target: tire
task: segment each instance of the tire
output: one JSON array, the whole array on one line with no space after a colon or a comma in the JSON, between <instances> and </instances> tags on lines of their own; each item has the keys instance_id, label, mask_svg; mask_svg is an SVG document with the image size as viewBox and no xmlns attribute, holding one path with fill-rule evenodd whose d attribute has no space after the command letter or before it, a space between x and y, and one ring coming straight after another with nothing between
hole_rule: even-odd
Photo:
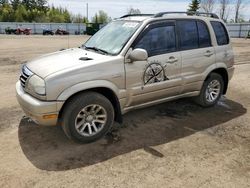
<instances>
[{"instance_id":1,"label":"tire","mask_svg":"<svg viewBox=\"0 0 250 188\"><path fill-rule=\"evenodd\" d=\"M62 115L62 127L67 137L76 141L84 143L88 143L93 142L99 139L105 135L109 131L113 124L114 120L114 109L111 103L107 98L100 94L95 92L87 92L78 95L68 101L65 106Z\"/></svg>"},{"instance_id":2,"label":"tire","mask_svg":"<svg viewBox=\"0 0 250 188\"><path fill-rule=\"evenodd\" d=\"M223 79L220 74L215 73L211 73L208 78L204 81L202 88L200 92L200 95L195 98L195 102L201 106L204 107L210 107L215 105L221 97L224 89L224 83ZM211 98L211 94L213 92L212 96L215 98ZM212 86L216 86L216 87L213 88ZM217 93L217 94L214 93L218 92ZM210 86L210 90L209 88ZM217 86L216 85L217 83Z\"/></svg>"}]
</instances>

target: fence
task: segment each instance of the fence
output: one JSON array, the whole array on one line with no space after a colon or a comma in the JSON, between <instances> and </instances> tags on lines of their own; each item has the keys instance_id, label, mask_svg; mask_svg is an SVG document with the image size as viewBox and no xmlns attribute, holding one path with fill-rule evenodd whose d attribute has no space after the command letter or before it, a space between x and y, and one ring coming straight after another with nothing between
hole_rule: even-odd
<instances>
[{"instance_id":1,"label":"fence","mask_svg":"<svg viewBox=\"0 0 250 188\"><path fill-rule=\"evenodd\" d=\"M5 33L5 28L10 27L11 29L15 29L19 27L22 28L28 28L32 29L32 33L35 34L42 34L44 29L56 30L59 28L67 31L71 34L75 34L75 32L82 33L85 31L86 31L86 26L85 24L71 23L26 23L8 22L0 22L0 33L3 34Z\"/></svg>"},{"instance_id":2,"label":"fence","mask_svg":"<svg viewBox=\"0 0 250 188\"><path fill-rule=\"evenodd\" d=\"M0 22L0 33L3 34L5 33L5 28L9 27L13 29L20 27L21 28L28 28L32 29L32 33L35 34L42 34L43 30L44 29L48 29L55 30L59 28L67 31L71 34L80 33L84 33L82 32L86 31L86 26L85 24L71 23L27 23L7 22ZM239 38L240 37L246 37L247 34L250 29L250 23L234 23L230 24L227 24L230 36L233 37ZM102 27L102 26L103 25L99 26Z\"/></svg>"},{"instance_id":3,"label":"fence","mask_svg":"<svg viewBox=\"0 0 250 188\"><path fill-rule=\"evenodd\" d=\"M247 36L248 32L250 29L250 23L234 23L232 24L227 24L227 25L229 32L230 36L236 38L243 38Z\"/></svg>"}]
</instances>

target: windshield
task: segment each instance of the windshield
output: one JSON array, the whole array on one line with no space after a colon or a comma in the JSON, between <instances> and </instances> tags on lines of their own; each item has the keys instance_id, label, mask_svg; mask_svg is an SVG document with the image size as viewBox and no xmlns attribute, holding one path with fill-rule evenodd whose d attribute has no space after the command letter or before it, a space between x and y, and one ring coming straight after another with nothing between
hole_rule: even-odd
<instances>
[{"instance_id":1,"label":"windshield","mask_svg":"<svg viewBox=\"0 0 250 188\"><path fill-rule=\"evenodd\" d=\"M100 52L105 52L108 54L115 55L119 53L130 38L140 25L140 22L130 21L113 21L107 25L99 31L87 41L84 45L85 48L88 49L94 50Z\"/></svg>"}]
</instances>

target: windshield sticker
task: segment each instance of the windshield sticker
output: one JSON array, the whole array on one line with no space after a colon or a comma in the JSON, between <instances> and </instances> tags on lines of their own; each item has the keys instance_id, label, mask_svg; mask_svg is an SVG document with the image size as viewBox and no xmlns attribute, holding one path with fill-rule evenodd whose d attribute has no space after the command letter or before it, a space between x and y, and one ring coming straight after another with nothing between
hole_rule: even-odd
<instances>
[{"instance_id":1,"label":"windshield sticker","mask_svg":"<svg viewBox=\"0 0 250 188\"><path fill-rule=\"evenodd\" d=\"M127 22L123 24L122 27L127 27L134 28L140 23L134 22Z\"/></svg>"},{"instance_id":2,"label":"windshield sticker","mask_svg":"<svg viewBox=\"0 0 250 188\"><path fill-rule=\"evenodd\" d=\"M143 79L144 85L156 83L164 81L169 80L165 74L165 70L163 66L158 62L153 62L148 65L147 66L145 70L143 75Z\"/></svg>"}]
</instances>

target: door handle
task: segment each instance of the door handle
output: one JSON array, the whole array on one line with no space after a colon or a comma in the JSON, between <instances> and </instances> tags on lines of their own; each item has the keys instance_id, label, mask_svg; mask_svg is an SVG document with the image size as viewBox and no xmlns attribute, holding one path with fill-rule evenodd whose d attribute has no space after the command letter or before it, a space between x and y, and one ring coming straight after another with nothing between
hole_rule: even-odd
<instances>
[{"instance_id":1,"label":"door handle","mask_svg":"<svg viewBox=\"0 0 250 188\"><path fill-rule=\"evenodd\" d=\"M209 57L213 55L214 53L209 50L207 50L204 54L204 56Z\"/></svg>"},{"instance_id":2,"label":"door handle","mask_svg":"<svg viewBox=\"0 0 250 188\"><path fill-rule=\"evenodd\" d=\"M173 56L169 57L169 59L167 60L167 64L168 63L172 64L178 61L178 58L177 58Z\"/></svg>"}]
</instances>

